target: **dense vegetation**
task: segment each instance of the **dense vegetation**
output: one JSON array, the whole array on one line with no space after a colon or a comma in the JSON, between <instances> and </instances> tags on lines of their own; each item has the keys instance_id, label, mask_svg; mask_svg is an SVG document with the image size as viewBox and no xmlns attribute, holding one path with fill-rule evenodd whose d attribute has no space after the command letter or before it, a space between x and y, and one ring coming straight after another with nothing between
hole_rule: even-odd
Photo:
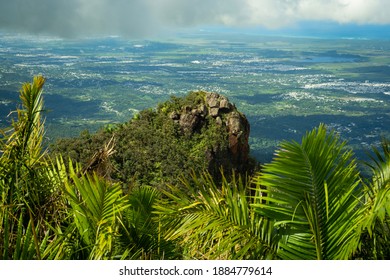
<instances>
[{"instance_id":1,"label":"dense vegetation","mask_svg":"<svg viewBox=\"0 0 390 280\"><path fill-rule=\"evenodd\" d=\"M122 184L130 178L109 176L110 162L106 162L118 148L114 138L103 138L100 153L93 154L89 166L59 155L52 156L43 148L44 124L42 116L43 108L42 90L45 80L41 77L35 77L32 84L25 83L20 93L22 105L11 128L2 130L0 168L0 255L2 259L357 259L389 259L390 167L390 143L384 140L381 149L373 148L370 179L361 178L353 151L341 141L336 133L321 125L306 134L300 142L282 142L271 163L263 165L260 171L247 180L241 176L222 176L217 182L203 166L201 161L191 176L175 174L181 180L174 180L165 188L152 188L155 172L151 168L151 177L142 177L143 182L123 192ZM161 156L170 139L160 139L156 144L156 157ZM138 117L142 120L157 113L147 110ZM160 132L156 132L149 138L157 142ZM86 141L78 144L81 148L90 149ZM178 170L185 167L178 159ZM152 127L146 133L152 133L157 126Z\"/></svg>"}]
</instances>

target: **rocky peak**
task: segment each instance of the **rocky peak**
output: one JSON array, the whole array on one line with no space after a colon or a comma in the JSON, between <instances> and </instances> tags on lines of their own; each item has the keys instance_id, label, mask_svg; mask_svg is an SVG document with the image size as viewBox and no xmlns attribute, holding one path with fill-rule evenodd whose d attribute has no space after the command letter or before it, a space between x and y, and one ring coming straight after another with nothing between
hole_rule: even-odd
<instances>
[{"instance_id":1,"label":"rocky peak","mask_svg":"<svg viewBox=\"0 0 390 280\"><path fill-rule=\"evenodd\" d=\"M221 113L225 113L230 111L234 108L235 110L235 107L231 104L227 98L219 94L215 93L209 93L209 92L205 94L205 101L207 105L210 109L210 114L212 117L216 117Z\"/></svg>"},{"instance_id":2,"label":"rocky peak","mask_svg":"<svg viewBox=\"0 0 390 280\"><path fill-rule=\"evenodd\" d=\"M209 166L212 172L218 172L221 166L227 170L233 169L240 172L247 170L249 165L249 141L250 126L248 121L244 114L240 113L235 106L235 105L229 102L228 98L217 93L200 91L191 93L192 95L193 103L181 107L179 111L174 111L169 114L170 118L179 125L183 134L190 136L196 133L200 133L204 127L208 127L214 125L219 127L224 134L225 143L206 151L207 156L209 160Z\"/></svg>"}]
</instances>

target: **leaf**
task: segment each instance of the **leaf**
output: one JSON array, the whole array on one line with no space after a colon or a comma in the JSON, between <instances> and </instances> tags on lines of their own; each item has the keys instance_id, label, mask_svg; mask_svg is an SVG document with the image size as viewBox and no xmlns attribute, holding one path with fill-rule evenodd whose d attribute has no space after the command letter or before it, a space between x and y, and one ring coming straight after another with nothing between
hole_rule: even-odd
<instances>
[{"instance_id":1,"label":"leaf","mask_svg":"<svg viewBox=\"0 0 390 280\"><path fill-rule=\"evenodd\" d=\"M213 259L255 259L274 258L276 254L275 239L272 223L253 212L249 202L255 198L246 194L250 187L244 184L241 178L233 178L229 182L223 175L221 185L217 186L209 173L204 173L198 176L194 174L190 180L184 179L183 184L188 192L184 192L177 188L171 187L171 191L166 195L171 199L166 202L166 206L160 204L156 208L157 212L162 215L163 225L167 230L165 236L170 240L178 240L186 249L186 256L190 258Z\"/></svg>"},{"instance_id":2,"label":"leaf","mask_svg":"<svg viewBox=\"0 0 390 280\"><path fill-rule=\"evenodd\" d=\"M328 259L348 259L356 249L360 237L358 228L362 221L359 187L360 177L350 150L344 150L345 143L340 141L334 132L328 133L324 125L320 125L319 127L306 134L301 143L293 142L283 142L274 159L271 163L265 165L257 181L266 189L262 198L265 203L253 205L257 212L273 220L280 226L285 228L286 239L281 244L280 257L296 259L305 258ZM305 243L294 237L297 236L305 236Z\"/></svg>"},{"instance_id":3,"label":"leaf","mask_svg":"<svg viewBox=\"0 0 390 280\"><path fill-rule=\"evenodd\" d=\"M122 195L122 190L119 184L113 184L99 177L95 174L91 175L85 174L80 177L77 175L70 164L71 180L66 182L64 190L68 197L72 210L75 225L85 245L89 250L89 259L102 259L109 258L113 251L114 245L113 245L118 223L118 217L120 217L125 209L129 206L126 202L126 197Z\"/></svg>"}]
</instances>

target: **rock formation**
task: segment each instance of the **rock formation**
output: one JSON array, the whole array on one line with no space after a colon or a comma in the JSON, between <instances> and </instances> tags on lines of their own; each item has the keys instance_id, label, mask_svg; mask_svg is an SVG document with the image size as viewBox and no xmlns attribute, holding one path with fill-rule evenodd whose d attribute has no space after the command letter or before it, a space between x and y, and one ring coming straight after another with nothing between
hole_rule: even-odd
<instances>
[{"instance_id":1,"label":"rock formation","mask_svg":"<svg viewBox=\"0 0 390 280\"><path fill-rule=\"evenodd\" d=\"M232 169L241 172L247 171L249 167L249 154L250 150L248 141L250 132L250 126L246 117L238 111L234 104L230 103L226 97L216 93L199 91L191 94L197 95L197 101L192 104L184 106L181 110L170 113L170 118L179 125L183 133L189 135L202 131L202 128L212 125L217 125L225 132L227 146L223 147L215 147L211 150L205 151L209 161L209 170L214 173L221 167L227 170Z\"/></svg>"}]
</instances>

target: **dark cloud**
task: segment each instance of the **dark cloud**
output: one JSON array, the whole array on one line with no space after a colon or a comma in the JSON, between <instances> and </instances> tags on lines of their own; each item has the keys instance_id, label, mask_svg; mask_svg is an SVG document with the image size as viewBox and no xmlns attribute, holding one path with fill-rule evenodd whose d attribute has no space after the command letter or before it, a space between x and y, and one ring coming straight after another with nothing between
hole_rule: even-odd
<instances>
[{"instance_id":1,"label":"dark cloud","mask_svg":"<svg viewBox=\"0 0 390 280\"><path fill-rule=\"evenodd\" d=\"M305 20L325 20L343 23L374 24L390 24L390 1L385 0L245 0L86 0L0 0L0 29L23 32L48 34L69 37L77 36L118 35L139 36L157 34L164 30L201 25L252 26L260 26L274 28L287 26L295 22Z\"/></svg>"},{"instance_id":2,"label":"dark cloud","mask_svg":"<svg viewBox=\"0 0 390 280\"><path fill-rule=\"evenodd\" d=\"M17 31L37 33L47 33L63 35L70 34L75 31L76 26L74 21L75 11L75 6L79 4L78 0L55 1L41 0L28 1L24 0L5 1L1 0L0 3L0 28L8 30Z\"/></svg>"},{"instance_id":3,"label":"dark cloud","mask_svg":"<svg viewBox=\"0 0 390 280\"><path fill-rule=\"evenodd\" d=\"M82 36L109 35L127 35L138 36L155 32L162 26L155 8L152 1L134 0L15 0L9 1L0 0L0 29L24 32L49 34L67 37Z\"/></svg>"}]
</instances>

